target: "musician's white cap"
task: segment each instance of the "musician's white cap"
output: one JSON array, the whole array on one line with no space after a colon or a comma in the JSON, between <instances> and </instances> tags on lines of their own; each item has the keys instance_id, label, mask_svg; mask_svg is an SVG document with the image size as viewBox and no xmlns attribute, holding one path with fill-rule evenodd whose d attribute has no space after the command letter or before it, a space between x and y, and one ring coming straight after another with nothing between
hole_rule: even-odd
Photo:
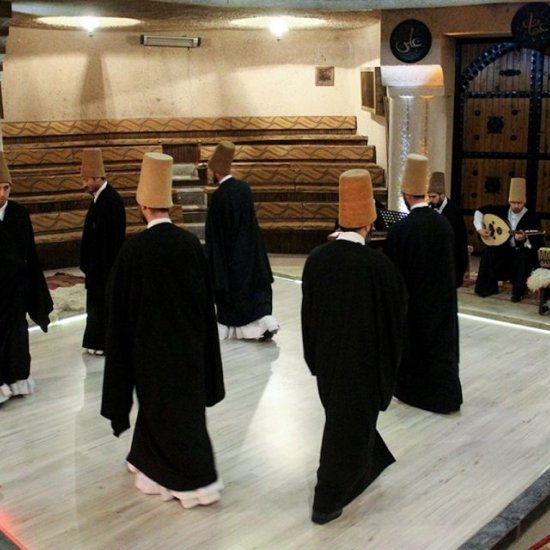
<instances>
[{"instance_id":1,"label":"musician's white cap","mask_svg":"<svg viewBox=\"0 0 550 550\"><path fill-rule=\"evenodd\" d=\"M511 178L508 202L519 202L526 203L526 182L525 178Z\"/></svg>"}]
</instances>

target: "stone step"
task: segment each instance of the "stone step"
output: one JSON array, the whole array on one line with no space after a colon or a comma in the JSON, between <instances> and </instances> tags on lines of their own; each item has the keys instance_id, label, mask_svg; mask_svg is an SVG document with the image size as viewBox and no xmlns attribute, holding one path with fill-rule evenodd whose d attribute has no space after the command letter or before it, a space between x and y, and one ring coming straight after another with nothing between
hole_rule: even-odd
<instances>
[{"instance_id":1,"label":"stone step","mask_svg":"<svg viewBox=\"0 0 550 550\"><path fill-rule=\"evenodd\" d=\"M205 191L203 187L196 187L182 188L178 187L177 190L178 204L185 206L190 206L188 205L206 207L206 195Z\"/></svg>"},{"instance_id":2,"label":"stone step","mask_svg":"<svg viewBox=\"0 0 550 550\"><path fill-rule=\"evenodd\" d=\"M197 236L201 242L204 242L205 234L205 230L204 223L189 223L185 222L184 225L185 229L186 229Z\"/></svg>"},{"instance_id":3,"label":"stone step","mask_svg":"<svg viewBox=\"0 0 550 550\"><path fill-rule=\"evenodd\" d=\"M174 178L189 179L198 179L198 173L196 164L186 163L174 163L173 166L173 174Z\"/></svg>"},{"instance_id":4,"label":"stone step","mask_svg":"<svg viewBox=\"0 0 550 550\"><path fill-rule=\"evenodd\" d=\"M207 214L207 210L205 209L203 210L199 210L193 211L183 210L182 213L183 222L186 224L204 224L206 220Z\"/></svg>"},{"instance_id":5,"label":"stone step","mask_svg":"<svg viewBox=\"0 0 550 550\"><path fill-rule=\"evenodd\" d=\"M186 177L175 176L172 178L173 186L175 187L183 189L195 187L202 185L201 179L195 179L193 178L189 179Z\"/></svg>"}]
</instances>

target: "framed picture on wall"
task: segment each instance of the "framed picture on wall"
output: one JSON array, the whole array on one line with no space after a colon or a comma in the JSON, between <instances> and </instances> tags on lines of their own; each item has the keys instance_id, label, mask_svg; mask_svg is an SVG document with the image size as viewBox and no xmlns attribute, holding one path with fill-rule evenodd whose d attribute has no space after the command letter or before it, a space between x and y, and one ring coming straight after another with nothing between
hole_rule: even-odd
<instances>
[{"instance_id":1,"label":"framed picture on wall","mask_svg":"<svg viewBox=\"0 0 550 550\"><path fill-rule=\"evenodd\" d=\"M334 86L334 82L335 70L334 66L329 66L325 67L315 67L315 86Z\"/></svg>"},{"instance_id":2,"label":"framed picture on wall","mask_svg":"<svg viewBox=\"0 0 550 550\"><path fill-rule=\"evenodd\" d=\"M384 97L385 91L381 81L381 74L380 67L367 67L361 69L360 77L361 87L361 103L362 109L373 113L379 116L385 116L384 101Z\"/></svg>"}]
</instances>

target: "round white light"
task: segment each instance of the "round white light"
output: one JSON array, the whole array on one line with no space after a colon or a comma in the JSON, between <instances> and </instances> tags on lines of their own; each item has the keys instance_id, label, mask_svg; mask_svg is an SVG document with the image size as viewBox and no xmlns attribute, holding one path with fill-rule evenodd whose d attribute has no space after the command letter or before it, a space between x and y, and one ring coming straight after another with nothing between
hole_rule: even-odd
<instances>
[{"instance_id":1,"label":"round white light","mask_svg":"<svg viewBox=\"0 0 550 550\"><path fill-rule=\"evenodd\" d=\"M87 31L91 33L92 32L97 28L99 23L98 18L91 16L86 16L81 18L81 26Z\"/></svg>"},{"instance_id":2,"label":"round white light","mask_svg":"<svg viewBox=\"0 0 550 550\"><path fill-rule=\"evenodd\" d=\"M288 25L286 21L282 18L277 18L272 21L270 25L270 30L278 40L284 36L288 30Z\"/></svg>"},{"instance_id":3,"label":"round white light","mask_svg":"<svg viewBox=\"0 0 550 550\"><path fill-rule=\"evenodd\" d=\"M270 29L274 21L282 20L286 25L289 30L304 30L329 27L328 20L317 18L306 17L286 16L270 17L262 16L234 19L230 21L231 27L242 29L255 29L259 30Z\"/></svg>"},{"instance_id":4,"label":"round white light","mask_svg":"<svg viewBox=\"0 0 550 550\"><path fill-rule=\"evenodd\" d=\"M128 18L110 17L96 17L88 16L84 17L68 16L60 16L58 17L43 17L36 19L39 23L53 27L70 28L83 28L90 33L97 29L121 28L128 27L140 24L140 20Z\"/></svg>"}]
</instances>

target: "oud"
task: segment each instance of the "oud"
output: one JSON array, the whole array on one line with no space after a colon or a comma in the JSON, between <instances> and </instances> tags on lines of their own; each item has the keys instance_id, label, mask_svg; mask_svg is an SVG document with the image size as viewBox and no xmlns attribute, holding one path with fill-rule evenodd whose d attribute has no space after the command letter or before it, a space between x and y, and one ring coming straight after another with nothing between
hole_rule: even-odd
<instances>
[{"instance_id":1,"label":"oud","mask_svg":"<svg viewBox=\"0 0 550 550\"><path fill-rule=\"evenodd\" d=\"M481 240L488 246L497 246L501 245L507 241L511 235L524 235L525 237L545 235L545 231L536 229L516 230L512 230L506 221L499 217L493 214L485 214L483 217L483 228L489 231L489 236L480 236Z\"/></svg>"}]
</instances>

